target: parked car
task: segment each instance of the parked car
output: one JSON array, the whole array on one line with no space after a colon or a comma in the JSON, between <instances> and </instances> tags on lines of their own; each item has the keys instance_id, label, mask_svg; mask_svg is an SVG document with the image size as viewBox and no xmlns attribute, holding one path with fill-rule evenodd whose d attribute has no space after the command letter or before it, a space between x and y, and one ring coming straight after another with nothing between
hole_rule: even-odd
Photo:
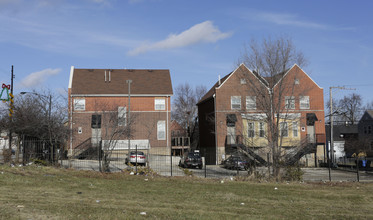
<instances>
[{"instance_id":1,"label":"parked car","mask_svg":"<svg viewBox=\"0 0 373 220\"><path fill-rule=\"evenodd\" d=\"M131 164L135 164L137 163L139 165L146 165L146 154L145 156L144 152L140 151L131 151L130 153L130 157L129 161ZM125 162L128 166L128 156L125 160Z\"/></svg>"},{"instance_id":2,"label":"parked car","mask_svg":"<svg viewBox=\"0 0 373 220\"><path fill-rule=\"evenodd\" d=\"M181 158L179 162L179 166L185 168L197 168L201 169L203 168L202 159L199 152L186 152Z\"/></svg>"},{"instance_id":3,"label":"parked car","mask_svg":"<svg viewBox=\"0 0 373 220\"><path fill-rule=\"evenodd\" d=\"M222 166L227 169L233 169L237 170L238 169L243 170L247 170L249 166L249 162L243 157L239 156L234 156L234 155L229 157L222 162Z\"/></svg>"}]
</instances>

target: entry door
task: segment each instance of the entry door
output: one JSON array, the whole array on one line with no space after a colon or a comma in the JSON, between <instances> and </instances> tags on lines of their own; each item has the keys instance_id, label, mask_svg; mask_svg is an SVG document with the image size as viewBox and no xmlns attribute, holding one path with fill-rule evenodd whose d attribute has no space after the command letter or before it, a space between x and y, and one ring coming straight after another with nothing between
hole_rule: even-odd
<instances>
[{"instance_id":1,"label":"entry door","mask_svg":"<svg viewBox=\"0 0 373 220\"><path fill-rule=\"evenodd\" d=\"M98 146L99 142L101 139L101 128L92 128L92 131L91 142L93 146Z\"/></svg>"},{"instance_id":2,"label":"entry door","mask_svg":"<svg viewBox=\"0 0 373 220\"><path fill-rule=\"evenodd\" d=\"M236 138L235 131L235 127L227 127L227 144L231 145L236 144Z\"/></svg>"},{"instance_id":3,"label":"entry door","mask_svg":"<svg viewBox=\"0 0 373 220\"><path fill-rule=\"evenodd\" d=\"M307 133L308 141L311 143L315 143L315 130L314 126L308 125L307 128Z\"/></svg>"}]
</instances>

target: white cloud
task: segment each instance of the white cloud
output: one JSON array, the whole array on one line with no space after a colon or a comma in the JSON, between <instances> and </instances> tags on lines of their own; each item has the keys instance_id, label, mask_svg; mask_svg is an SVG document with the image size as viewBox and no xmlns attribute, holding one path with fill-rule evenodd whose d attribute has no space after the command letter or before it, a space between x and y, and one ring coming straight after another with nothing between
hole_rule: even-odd
<instances>
[{"instance_id":1,"label":"white cloud","mask_svg":"<svg viewBox=\"0 0 373 220\"><path fill-rule=\"evenodd\" d=\"M49 68L38 72L34 72L25 77L21 82L21 86L26 88L30 88L34 87L39 86L45 82L48 78L48 77L56 75L60 73L61 71L61 69L53 69Z\"/></svg>"},{"instance_id":2,"label":"white cloud","mask_svg":"<svg viewBox=\"0 0 373 220\"><path fill-rule=\"evenodd\" d=\"M193 26L189 29L179 34L173 34L169 35L166 39L155 43L149 44L145 44L132 50L128 52L128 55L133 56L138 55L144 53L148 51L161 50L183 47L203 42L208 43L214 43L219 40L224 39L229 37L233 34L230 32L223 33L210 21L207 21L200 23Z\"/></svg>"},{"instance_id":3,"label":"white cloud","mask_svg":"<svg viewBox=\"0 0 373 220\"><path fill-rule=\"evenodd\" d=\"M327 25L316 23L315 22L303 21L296 16L296 15L291 14L271 13L264 12L260 13L257 13L257 14L256 18L273 23L281 25L287 25L301 27L308 28L323 29L327 29L328 27Z\"/></svg>"},{"instance_id":4,"label":"white cloud","mask_svg":"<svg viewBox=\"0 0 373 220\"><path fill-rule=\"evenodd\" d=\"M130 0L128 1L130 4L134 4L143 2L145 0Z\"/></svg>"}]
</instances>

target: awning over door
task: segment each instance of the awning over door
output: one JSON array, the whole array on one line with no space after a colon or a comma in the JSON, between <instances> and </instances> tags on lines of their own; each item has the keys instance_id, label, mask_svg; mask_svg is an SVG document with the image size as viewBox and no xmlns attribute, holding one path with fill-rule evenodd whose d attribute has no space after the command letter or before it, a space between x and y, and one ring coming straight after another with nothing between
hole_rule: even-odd
<instances>
[{"instance_id":1,"label":"awning over door","mask_svg":"<svg viewBox=\"0 0 373 220\"><path fill-rule=\"evenodd\" d=\"M234 127L236 122L237 122L237 119L236 114L227 114L226 118L226 122L228 127Z\"/></svg>"},{"instance_id":2,"label":"awning over door","mask_svg":"<svg viewBox=\"0 0 373 220\"><path fill-rule=\"evenodd\" d=\"M307 126L313 126L316 120L317 122L318 120L318 119L315 114L316 113L307 113L306 116L307 122Z\"/></svg>"}]
</instances>

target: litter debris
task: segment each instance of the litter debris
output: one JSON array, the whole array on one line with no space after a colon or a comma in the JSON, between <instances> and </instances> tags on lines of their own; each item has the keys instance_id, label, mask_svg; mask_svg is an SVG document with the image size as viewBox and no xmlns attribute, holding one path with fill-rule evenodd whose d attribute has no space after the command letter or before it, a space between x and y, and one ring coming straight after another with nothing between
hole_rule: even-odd
<instances>
[{"instance_id":1,"label":"litter debris","mask_svg":"<svg viewBox=\"0 0 373 220\"><path fill-rule=\"evenodd\" d=\"M233 177L230 177L230 180L233 181Z\"/></svg>"},{"instance_id":2,"label":"litter debris","mask_svg":"<svg viewBox=\"0 0 373 220\"><path fill-rule=\"evenodd\" d=\"M130 175L134 175L134 172L131 172Z\"/></svg>"},{"instance_id":3,"label":"litter debris","mask_svg":"<svg viewBox=\"0 0 373 220\"><path fill-rule=\"evenodd\" d=\"M223 184L224 182L222 179L221 183Z\"/></svg>"},{"instance_id":4,"label":"litter debris","mask_svg":"<svg viewBox=\"0 0 373 220\"><path fill-rule=\"evenodd\" d=\"M246 204L244 203L239 204L242 205L242 206Z\"/></svg>"},{"instance_id":5,"label":"litter debris","mask_svg":"<svg viewBox=\"0 0 373 220\"><path fill-rule=\"evenodd\" d=\"M24 208L24 206L22 205L18 205L17 208Z\"/></svg>"},{"instance_id":6,"label":"litter debris","mask_svg":"<svg viewBox=\"0 0 373 220\"><path fill-rule=\"evenodd\" d=\"M144 215L144 216L148 214L145 212L140 212L140 215Z\"/></svg>"},{"instance_id":7,"label":"litter debris","mask_svg":"<svg viewBox=\"0 0 373 220\"><path fill-rule=\"evenodd\" d=\"M146 181L148 181L148 179L143 179Z\"/></svg>"},{"instance_id":8,"label":"litter debris","mask_svg":"<svg viewBox=\"0 0 373 220\"><path fill-rule=\"evenodd\" d=\"M277 190L279 188L275 187L274 190Z\"/></svg>"},{"instance_id":9,"label":"litter debris","mask_svg":"<svg viewBox=\"0 0 373 220\"><path fill-rule=\"evenodd\" d=\"M100 200L96 200L96 203L100 203Z\"/></svg>"},{"instance_id":10,"label":"litter debris","mask_svg":"<svg viewBox=\"0 0 373 220\"><path fill-rule=\"evenodd\" d=\"M2 174L4 174L3 170L1 173Z\"/></svg>"}]
</instances>

